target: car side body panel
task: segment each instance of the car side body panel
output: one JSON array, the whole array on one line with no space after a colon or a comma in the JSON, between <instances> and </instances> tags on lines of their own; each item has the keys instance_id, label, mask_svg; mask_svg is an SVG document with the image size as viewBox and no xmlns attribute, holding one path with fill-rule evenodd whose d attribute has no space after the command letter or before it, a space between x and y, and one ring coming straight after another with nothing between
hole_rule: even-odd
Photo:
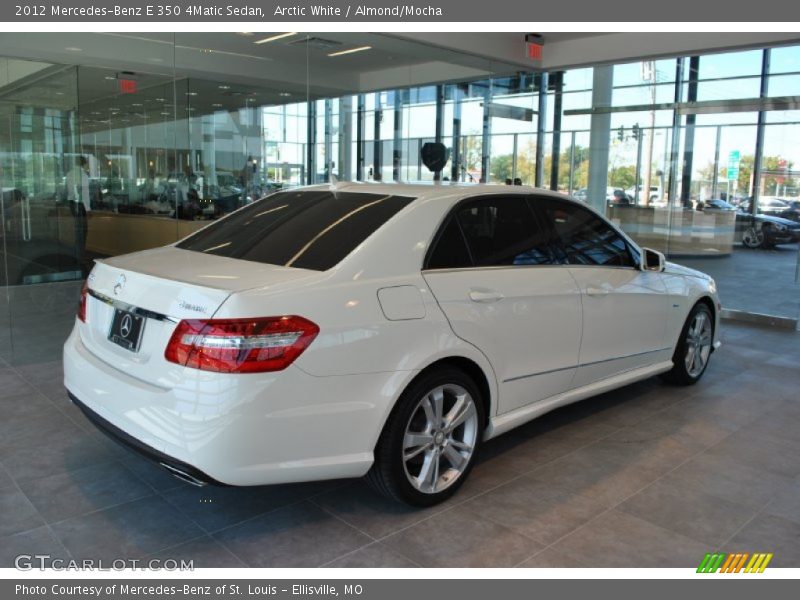
<instances>
[{"instance_id":1,"label":"car side body panel","mask_svg":"<svg viewBox=\"0 0 800 600\"><path fill-rule=\"evenodd\" d=\"M662 290L663 311L650 306L623 311L647 328L649 345L659 339L663 352L598 378L575 379L583 356L580 344L587 326L580 284L568 266L520 268L532 280L526 285L492 279L478 268L453 287L449 275L422 272L425 255L444 217L456 202L483 194L529 194L531 189L497 186L403 186L403 193L418 197L370 236L334 268L321 272L266 267L213 257L193 256L191 268L180 273L182 279L170 280L167 272L146 269L149 254L109 260L99 269L94 286L111 297L120 271L130 275L119 297L132 304L148 304L145 288L163 278L168 280L151 309L175 315L147 326L159 336L147 349L151 362L103 345L112 308L94 296L87 300L87 323L78 321L64 348L65 387L100 417L147 445L196 468L224 484L251 485L361 476L372 466L374 449L386 420L405 389L424 370L442 360L467 359L481 370L489 392L485 437L493 437L554 408L669 369L678 333L695 301L711 298L718 325L718 300L711 278L669 264L663 273L637 272L633 280L620 283L623 292L641 286ZM180 318L209 318L193 309L190 301L180 308L183 289L213 297L213 318L231 318L299 315L320 325L319 335L291 366L280 372L231 374L203 371L164 361L162 349ZM496 341L471 333L470 310L492 311L491 307L464 297L474 287L504 287L504 310L519 318L517 330L505 322ZM515 377L553 369L565 371L557 382ZM616 331L612 324L592 324L597 340ZM367 192L396 193L394 186L353 186ZM504 352L497 344L516 333L515 343ZM556 282L562 293L549 296L544 288ZM554 310L560 311L558 319L546 318Z\"/></svg>"}]
</instances>

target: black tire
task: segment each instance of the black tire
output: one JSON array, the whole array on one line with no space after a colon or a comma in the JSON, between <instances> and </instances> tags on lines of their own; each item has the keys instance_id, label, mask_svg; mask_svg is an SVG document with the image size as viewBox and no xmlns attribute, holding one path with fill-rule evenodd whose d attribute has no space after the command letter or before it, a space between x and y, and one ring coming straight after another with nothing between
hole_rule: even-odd
<instances>
[{"instance_id":1,"label":"black tire","mask_svg":"<svg viewBox=\"0 0 800 600\"><path fill-rule=\"evenodd\" d=\"M699 372L691 372L686 363L687 352L689 345L689 330L699 313L705 314L711 329L711 343L713 344L714 334L714 319L711 309L703 301L694 306L683 327L672 358L673 368L669 371L662 374L661 378L671 384L684 386L693 385L699 381L707 368L711 353L713 353L713 345L709 348L708 356Z\"/></svg>"},{"instance_id":2,"label":"black tire","mask_svg":"<svg viewBox=\"0 0 800 600\"><path fill-rule=\"evenodd\" d=\"M410 384L400 397L385 425L374 452L374 463L366 477L371 486L377 491L391 499L414 506L422 507L435 505L448 499L456 492L466 479L474 465L479 451L485 423L484 416L484 400L478 386L465 372L453 367L441 367L424 373ZM403 445L406 430L421 409L420 404L427 395L439 386L461 386L473 399L478 422L472 424L477 428L472 452L465 466L446 488L439 492L422 492L412 484L403 459L404 450Z\"/></svg>"},{"instance_id":3,"label":"black tire","mask_svg":"<svg viewBox=\"0 0 800 600\"><path fill-rule=\"evenodd\" d=\"M765 243L766 235L762 227L760 230L757 225L754 225L745 229L742 238L742 243L744 247L752 249L765 248Z\"/></svg>"}]
</instances>

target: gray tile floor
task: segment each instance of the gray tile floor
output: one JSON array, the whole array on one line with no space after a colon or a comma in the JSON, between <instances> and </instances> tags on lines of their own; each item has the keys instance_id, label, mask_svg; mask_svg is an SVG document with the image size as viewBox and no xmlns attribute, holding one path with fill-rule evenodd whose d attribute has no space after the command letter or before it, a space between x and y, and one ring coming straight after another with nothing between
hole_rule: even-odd
<instances>
[{"instance_id":1,"label":"gray tile floor","mask_svg":"<svg viewBox=\"0 0 800 600\"><path fill-rule=\"evenodd\" d=\"M11 566L15 554L49 554L56 558L157 558L194 559L196 566L501 567L621 567L696 566L708 550L774 552L773 566L800 567L800 334L725 323L724 342L701 383L691 388L668 387L654 378L560 410L487 444L481 461L460 493L445 505L418 511L385 501L359 481L338 481L244 489L189 487L103 438L65 398L59 361L0 366L0 566Z\"/></svg>"}]
</instances>

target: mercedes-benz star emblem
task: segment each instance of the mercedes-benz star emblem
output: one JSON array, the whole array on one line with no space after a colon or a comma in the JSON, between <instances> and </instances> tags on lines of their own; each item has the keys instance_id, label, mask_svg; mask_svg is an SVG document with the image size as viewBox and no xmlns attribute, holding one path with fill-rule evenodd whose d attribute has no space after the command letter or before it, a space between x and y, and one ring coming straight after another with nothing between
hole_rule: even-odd
<instances>
[{"instance_id":1,"label":"mercedes-benz star emblem","mask_svg":"<svg viewBox=\"0 0 800 600\"><path fill-rule=\"evenodd\" d=\"M125 314L120 324L120 332L123 338L127 338L132 330L132 325L133 325L131 316L129 314Z\"/></svg>"},{"instance_id":2,"label":"mercedes-benz star emblem","mask_svg":"<svg viewBox=\"0 0 800 600\"><path fill-rule=\"evenodd\" d=\"M114 294L117 296L124 287L126 282L126 278L124 274L120 274L117 279L113 289Z\"/></svg>"}]
</instances>

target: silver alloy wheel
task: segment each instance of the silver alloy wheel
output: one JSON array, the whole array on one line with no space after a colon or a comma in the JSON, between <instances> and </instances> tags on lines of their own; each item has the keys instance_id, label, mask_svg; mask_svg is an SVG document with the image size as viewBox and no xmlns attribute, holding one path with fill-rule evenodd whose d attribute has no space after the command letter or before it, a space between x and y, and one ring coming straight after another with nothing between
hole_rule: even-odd
<instances>
[{"instance_id":1,"label":"silver alloy wheel","mask_svg":"<svg viewBox=\"0 0 800 600\"><path fill-rule=\"evenodd\" d=\"M695 315L687 332L686 341L685 368L688 374L693 378L697 377L702 373L711 352L712 342L712 326L710 318L706 312L700 311Z\"/></svg>"},{"instance_id":2,"label":"silver alloy wheel","mask_svg":"<svg viewBox=\"0 0 800 600\"><path fill-rule=\"evenodd\" d=\"M435 388L424 395L414 410L406 426L403 441L403 463L406 476L414 488L423 493L432 494L441 492L458 480L469 464L475 449L479 427L478 414L473 397L467 390L457 384L445 384Z\"/></svg>"},{"instance_id":3,"label":"silver alloy wheel","mask_svg":"<svg viewBox=\"0 0 800 600\"><path fill-rule=\"evenodd\" d=\"M764 233L762 229L756 226L753 226L744 231L742 240L744 245L750 248L757 248L762 246L764 241Z\"/></svg>"}]
</instances>

